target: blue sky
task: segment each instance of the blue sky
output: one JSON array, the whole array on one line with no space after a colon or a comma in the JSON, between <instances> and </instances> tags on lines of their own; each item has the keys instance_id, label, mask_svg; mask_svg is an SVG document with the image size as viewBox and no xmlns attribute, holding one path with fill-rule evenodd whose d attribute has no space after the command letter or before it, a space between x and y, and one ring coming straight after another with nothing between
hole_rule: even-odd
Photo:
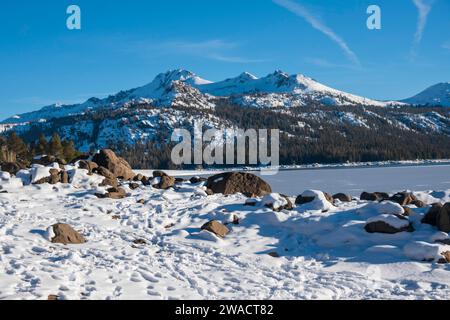
<instances>
[{"instance_id":1,"label":"blue sky","mask_svg":"<svg viewBox=\"0 0 450 320\"><path fill-rule=\"evenodd\" d=\"M235 0L163 0L157 1L43 0L39 1L5 0L0 3L0 119L57 102L68 103L81 102L92 96L102 96L149 83L159 72L183 67L209 80L216 81L248 71L258 76L263 76L278 69L291 73L302 73L332 87L376 99L401 99L415 94L433 84L450 80L450 1L446 0ZM66 8L72 4L80 5L82 15L82 30L72 32L66 28ZM371 31L366 28L366 8L372 4L380 5L382 12L382 30Z\"/></svg>"}]
</instances>

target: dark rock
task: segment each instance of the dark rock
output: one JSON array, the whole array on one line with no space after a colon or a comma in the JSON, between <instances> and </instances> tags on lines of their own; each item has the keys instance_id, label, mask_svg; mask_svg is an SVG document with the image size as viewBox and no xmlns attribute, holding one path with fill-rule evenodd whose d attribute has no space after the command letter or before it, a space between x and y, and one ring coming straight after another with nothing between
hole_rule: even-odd
<instances>
[{"instance_id":1,"label":"dark rock","mask_svg":"<svg viewBox=\"0 0 450 320\"><path fill-rule=\"evenodd\" d=\"M61 180L60 170L56 169L50 169L49 172L50 172L49 183L52 184L56 184L62 181Z\"/></svg>"},{"instance_id":2,"label":"dark rock","mask_svg":"<svg viewBox=\"0 0 450 320\"><path fill-rule=\"evenodd\" d=\"M102 186L109 186L116 187L118 186L118 182L117 179L113 173L106 168L101 166L93 170L95 173L105 177L105 178L101 184L99 185Z\"/></svg>"},{"instance_id":3,"label":"dark rock","mask_svg":"<svg viewBox=\"0 0 450 320\"><path fill-rule=\"evenodd\" d=\"M226 226L219 222L215 220L207 223L201 227L202 230L206 230L213 233L222 238L224 238L230 231Z\"/></svg>"},{"instance_id":4,"label":"dark rock","mask_svg":"<svg viewBox=\"0 0 450 320\"><path fill-rule=\"evenodd\" d=\"M165 175L160 177L160 182L156 185L152 187L155 187L157 189L167 190L175 185L175 178Z\"/></svg>"},{"instance_id":5,"label":"dark rock","mask_svg":"<svg viewBox=\"0 0 450 320\"><path fill-rule=\"evenodd\" d=\"M401 192L394 195L390 198L390 201L395 202L401 205L401 206L405 206L408 205L417 200L415 196L411 193L405 192Z\"/></svg>"},{"instance_id":6,"label":"dark rock","mask_svg":"<svg viewBox=\"0 0 450 320\"><path fill-rule=\"evenodd\" d=\"M373 193L363 192L360 197L360 200L369 201L378 201L389 200L390 197L389 194L382 192L375 192Z\"/></svg>"},{"instance_id":7,"label":"dark rock","mask_svg":"<svg viewBox=\"0 0 450 320\"><path fill-rule=\"evenodd\" d=\"M80 160L78 163L79 168L82 169L88 170L89 173L92 174L96 168L97 169L99 167L98 164L92 161L84 160Z\"/></svg>"},{"instance_id":8,"label":"dark rock","mask_svg":"<svg viewBox=\"0 0 450 320\"><path fill-rule=\"evenodd\" d=\"M133 179L133 181L137 182L142 181L142 179L145 177L141 174L137 174Z\"/></svg>"},{"instance_id":9,"label":"dark rock","mask_svg":"<svg viewBox=\"0 0 450 320\"><path fill-rule=\"evenodd\" d=\"M450 232L450 202L444 205L439 211L437 215L436 224L437 228L441 231L448 233Z\"/></svg>"},{"instance_id":10,"label":"dark rock","mask_svg":"<svg viewBox=\"0 0 450 320\"><path fill-rule=\"evenodd\" d=\"M51 240L52 243L58 243L66 245L69 244L82 244L86 242L86 241L83 236L73 229L70 225L66 224L59 223L52 226L54 235L55 235Z\"/></svg>"},{"instance_id":11,"label":"dark rock","mask_svg":"<svg viewBox=\"0 0 450 320\"><path fill-rule=\"evenodd\" d=\"M12 175L16 175L17 172L25 168L24 166L16 162L5 162L1 164L1 171L7 172L11 174Z\"/></svg>"},{"instance_id":12,"label":"dark rock","mask_svg":"<svg viewBox=\"0 0 450 320\"><path fill-rule=\"evenodd\" d=\"M424 224L430 224L428 225L436 226L437 224L437 217L440 210L443 207L441 203L436 203L432 205L432 206L425 215L421 222Z\"/></svg>"},{"instance_id":13,"label":"dark rock","mask_svg":"<svg viewBox=\"0 0 450 320\"><path fill-rule=\"evenodd\" d=\"M414 231L414 230L411 224L408 224L410 225L402 228L395 228L395 227L388 224L383 221L374 221L376 222L367 223L365 226L365 230L369 233L376 233L393 234L403 232L410 232ZM398 216L396 216L400 219L405 219L404 217Z\"/></svg>"},{"instance_id":14,"label":"dark rock","mask_svg":"<svg viewBox=\"0 0 450 320\"><path fill-rule=\"evenodd\" d=\"M122 199L126 197L126 192L123 188L117 187L118 188L114 187L108 189L106 194L97 194L95 195L99 198L101 198L120 199Z\"/></svg>"},{"instance_id":15,"label":"dark rock","mask_svg":"<svg viewBox=\"0 0 450 320\"><path fill-rule=\"evenodd\" d=\"M140 185L137 183L130 183L129 186L130 189L133 190L138 189Z\"/></svg>"},{"instance_id":16,"label":"dark rock","mask_svg":"<svg viewBox=\"0 0 450 320\"><path fill-rule=\"evenodd\" d=\"M63 170L59 172L60 176L60 182L64 184L68 184L69 182L69 176L67 172Z\"/></svg>"},{"instance_id":17,"label":"dark rock","mask_svg":"<svg viewBox=\"0 0 450 320\"><path fill-rule=\"evenodd\" d=\"M115 178L120 178L126 180L132 180L136 175L132 170L131 166L122 158L117 156L112 150L108 149L103 149L98 153L94 155L93 160L100 167L104 167L109 170L113 174Z\"/></svg>"},{"instance_id":18,"label":"dark rock","mask_svg":"<svg viewBox=\"0 0 450 320\"><path fill-rule=\"evenodd\" d=\"M193 177L189 180L192 184L196 184L198 183L207 181L209 179L202 177Z\"/></svg>"},{"instance_id":19,"label":"dark rock","mask_svg":"<svg viewBox=\"0 0 450 320\"><path fill-rule=\"evenodd\" d=\"M133 241L134 244L139 245L146 245L147 243L147 241L143 239L137 239Z\"/></svg>"},{"instance_id":20,"label":"dark rock","mask_svg":"<svg viewBox=\"0 0 450 320\"><path fill-rule=\"evenodd\" d=\"M352 201L352 197L349 195L343 193L340 193L333 195L333 199L340 200L342 202L350 202Z\"/></svg>"},{"instance_id":21,"label":"dark rock","mask_svg":"<svg viewBox=\"0 0 450 320\"><path fill-rule=\"evenodd\" d=\"M295 204L297 205L301 205L312 202L313 200L314 202L315 197L305 197L301 195L299 195L296 199Z\"/></svg>"},{"instance_id":22,"label":"dark rock","mask_svg":"<svg viewBox=\"0 0 450 320\"><path fill-rule=\"evenodd\" d=\"M207 181L207 188L211 189L215 194L220 193L226 195L241 193L246 195L263 196L272 193L272 190L269 184L262 179L255 175L250 173L236 172L229 172L220 174L210 177Z\"/></svg>"},{"instance_id":23,"label":"dark rock","mask_svg":"<svg viewBox=\"0 0 450 320\"><path fill-rule=\"evenodd\" d=\"M166 176L167 176L169 175L162 171L153 171L153 178L161 177Z\"/></svg>"},{"instance_id":24,"label":"dark rock","mask_svg":"<svg viewBox=\"0 0 450 320\"><path fill-rule=\"evenodd\" d=\"M44 166L48 166L54 163L58 163L60 165L66 165L67 163L65 160L54 156L44 156L38 159L33 159L31 163L34 164L39 164Z\"/></svg>"}]
</instances>

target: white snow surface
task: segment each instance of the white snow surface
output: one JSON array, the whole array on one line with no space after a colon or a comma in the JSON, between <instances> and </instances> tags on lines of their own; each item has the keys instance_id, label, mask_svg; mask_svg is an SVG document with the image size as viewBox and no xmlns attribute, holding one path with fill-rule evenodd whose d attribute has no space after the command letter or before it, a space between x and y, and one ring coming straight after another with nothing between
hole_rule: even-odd
<instances>
[{"instance_id":1,"label":"white snow surface","mask_svg":"<svg viewBox=\"0 0 450 320\"><path fill-rule=\"evenodd\" d=\"M0 299L46 299L51 293L63 299L447 299L450 295L450 266L435 263L442 252L450 250L449 246L433 243L449 236L430 226L419 223L433 201L447 201L450 190L414 192L431 202L424 208L411 207L413 214L405 221L413 223L416 232L403 232L392 235L367 233L363 228L369 219L386 214L387 206L371 205L364 201L355 200L349 203L325 204L321 191L307 190L303 195L314 195L323 207L298 206L292 211L275 212L264 205L244 206L247 198L242 195L225 196L221 195L206 196L205 187L187 182L165 191L142 186L134 191L124 186L130 196L122 200L99 199L93 194L103 189L96 186L100 179L96 176L89 176L85 170L67 167L75 181L71 184L10 185L7 193L0 193ZM66 245L53 244L49 241L53 236L49 227L56 223L68 223L85 237L87 242L81 245ZM240 224L227 224L230 232L223 240L199 228L211 219L226 223L233 221L236 216ZM261 203L283 201L281 195L273 194L255 201ZM2 173L0 185L8 184L10 179L18 179ZM148 244L133 244L136 239L143 239ZM275 258L268 253L276 253L281 257ZM397 208L389 204L391 210Z\"/></svg>"}]
</instances>

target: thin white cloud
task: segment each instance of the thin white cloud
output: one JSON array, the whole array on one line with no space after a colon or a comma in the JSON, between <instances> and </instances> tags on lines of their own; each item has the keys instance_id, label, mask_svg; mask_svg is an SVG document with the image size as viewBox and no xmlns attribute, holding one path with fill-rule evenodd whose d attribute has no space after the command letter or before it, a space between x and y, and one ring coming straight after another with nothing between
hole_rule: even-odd
<instances>
[{"instance_id":1,"label":"thin white cloud","mask_svg":"<svg viewBox=\"0 0 450 320\"><path fill-rule=\"evenodd\" d=\"M155 43L149 44L145 42L140 43L139 50L151 51L154 52L155 50L166 54L182 54L201 57L206 59L230 63L258 63L268 61L264 59L255 59L239 56L238 56L232 52L241 46L235 42L231 42L219 39L212 39L214 40L198 41L170 41L154 44Z\"/></svg>"},{"instance_id":2,"label":"thin white cloud","mask_svg":"<svg viewBox=\"0 0 450 320\"><path fill-rule=\"evenodd\" d=\"M314 28L318 30L324 34L337 44L344 52L351 61L357 65L361 65L357 56L350 48L345 41L323 22L309 12L306 8L302 6L297 3L290 0L273 0L273 2L282 7L290 11L300 17L304 18Z\"/></svg>"},{"instance_id":3,"label":"thin white cloud","mask_svg":"<svg viewBox=\"0 0 450 320\"><path fill-rule=\"evenodd\" d=\"M418 18L416 32L414 38L414 44L417 45L422 41L423 35L427 22L429 14L432 8L432 3L431 1L421 0L412 0L415 6L417 7L418 11Z\"/></svg>"}]
</instances>

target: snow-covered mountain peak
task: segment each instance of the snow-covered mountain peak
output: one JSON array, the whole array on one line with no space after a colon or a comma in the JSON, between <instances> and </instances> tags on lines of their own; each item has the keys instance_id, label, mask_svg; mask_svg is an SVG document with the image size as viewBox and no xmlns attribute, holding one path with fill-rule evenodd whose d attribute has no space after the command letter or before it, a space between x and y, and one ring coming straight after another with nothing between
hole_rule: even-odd
<instances>
[{"instance_id":1,"label":"snow-covered mountain peak","mask_svg":"<svg viewBox=\"0 0 450 320\"><path fill-rule=\"evenodd\" d=\"M416 105L438 105L446 107L450 107L450 82L443 82L432 86L415 96L408 99L403 100L403 102Z\"/></svg>"}]
</instances>

